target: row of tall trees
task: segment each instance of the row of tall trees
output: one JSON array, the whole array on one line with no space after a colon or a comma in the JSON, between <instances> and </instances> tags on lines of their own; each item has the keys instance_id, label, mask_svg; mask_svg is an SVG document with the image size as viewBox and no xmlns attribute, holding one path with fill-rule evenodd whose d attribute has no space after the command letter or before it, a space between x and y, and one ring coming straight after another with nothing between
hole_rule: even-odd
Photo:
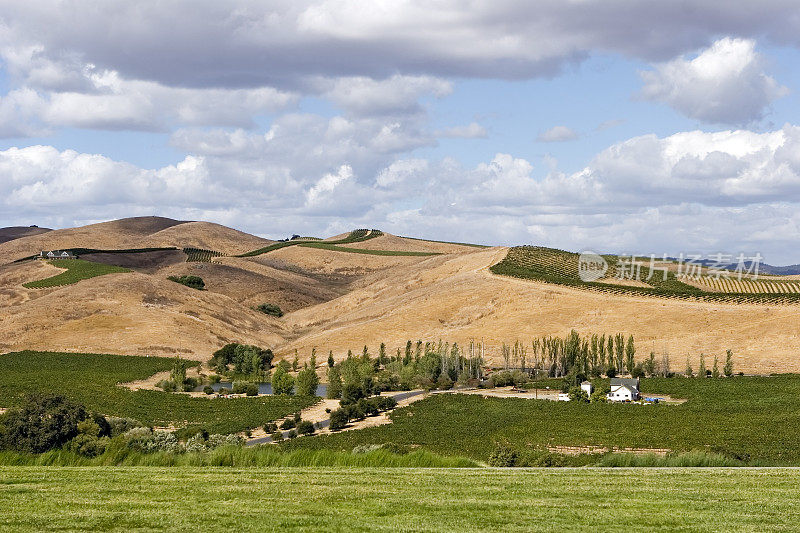
<instances>
[{"instance_id":1,"label":"row of tall trees","mask_svg":"<svg viewBox=\"0 0 800 533\"><path fill-rule=\"evenodd\" d=\"M626 339L622 333L582 336L573 329L566 337L556 337L548 336L534 339L529 346L518 341L511 345L502 344L501 353L505 370L517 369L529 371L537 377L560 377L575 373L597 376L604 375L615 375L623 373L633 374L637 364L635 359L636 351L633 336L629 335Z\"/></svg>"},{"instance_id":2,"label":"row of tall trees","mask_svg":"<svg viewBox=\"0 0 800 533\"><path fill-rule=\"evenodd\" d=\"M734 373L733 360L733 352L727 349L724 366L720 372L719 361L718 355L714 355L712 368L708 370L706 363L705 354L700 354L699 366L697 374L694 373L689 357L687 355L687 361L684 373L687 377L696 377L701 378L710 377L717 378L723 375L730 378Z\"/></svg>"}]
</instances>

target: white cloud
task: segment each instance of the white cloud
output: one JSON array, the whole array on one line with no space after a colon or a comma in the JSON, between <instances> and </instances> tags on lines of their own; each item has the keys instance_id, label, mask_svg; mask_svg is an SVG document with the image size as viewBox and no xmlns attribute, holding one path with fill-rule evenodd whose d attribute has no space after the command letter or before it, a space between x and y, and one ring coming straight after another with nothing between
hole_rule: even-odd
<instances>
[{"instance_id":1,"label":"white cloud","mask_svg":"<svg viewBox=\"0 0 800 533\"><path fill-rule=\"evenodd\" d=\"M537 136L537 141L542 142L562 142L576 139L580 136L577 132L566 126L559 125L553 127Z\"/></svg>"},{"instance_id":2,"label":"white cloud","mask_svg":"<svg viewBox=\"0 0 800 533\"><path fill-rule=\"evenodd\" d=\"M800 26L794 1L729 2L722 11L717 0L694 0L691 5L691 23L687 23L686 5L676 2L632 2L621 0L585 0L581 2L508 0L475 0L466 7L461 0L445 0L434 3L374 1L366 11L357 0L307 0L263 2L232 0L223 3L186 0L147 3L145 8L138 2L99 2L90 6L54 0L7 0L3 15L7 37L30 47L39 47L45 59L60 62L76 60L119 71L124 78L154 81L167 86L250 88L263 85L298 90L312 77L334 78L362 76L382 80L393 76L476 77L515 79L549 75L595 51L617 53L650 61L660 61L706 45L717 35L747 38L763 37L775 43L798 45ZM51 85L70 85L69 77L39 60L34 77Z\"/></svg>"},{"instance_id":3,"label":"white cloud","mask_svg":"<svg viewBox=\"0 0 800 533\"><path fill-rule=\"evenodd\" d=\"M404 76L397 75L381 80L376 80L366 77L355 77L339 78L331 81L319 80L319 85L333 84L323 95L350 113L359 116L404 113L415 113L421 110L418 102L421 97L428 95L439 97L448 96L452 91L452 84L447 81L427 76Z\"/></svg>"},{"instance_id":4,"label":"white cloud","mask_svg":"<svg viewBox=\"0 0 800 533\"><path fill-rule=\"evenodd\" d=\"M652 135L633 138L602 150L581 171L566 175L552 168L540 170L528 160L502 153L469 169L452 160L399 159L389 153L377 157L368 141L377 135L347 120L295 115L261 135L244 132L184 132L192 141L209 149L174 164L151 171L101 156L41 146L0 150L0 211L8 224L24 220L43 225L71 213L70 223L151 212L186 219L205 218L271 236L299 233L328 234L354 227L377 227L395 233L453 240L511 244L531 242L571 249L587 247L603 250L675 253L682 251L761 251L772 262L798 262L794 245L800 237L800 127L789 125L766 134L747 131L685 132L662 138Z\"/></svg>"},{"instance_id":5,"label":"white cloud","mask_svg":"<svg viewBox=\"0 0 800 533\"><path fill-rule=\"evenodd\" d=\"M465 126L457 126L449 128L436 132L436 137L457 138L483 138L487 137L487 132L485 128L476 122L472 122Z\"/></svg>"},{"instance_id":6,"label":"white cloud","mask_svg":"<svg viewBox=\"0 0 800 533\"><path fill-rule=\"evenodd\" d=\"M692 59L680 57L669 62L656 65L654 71L644 71L640 73L644 83L641 95L647 99L664 102L688 117L712 123L745 124L762 118L766 109L774 100L787 94L788 90L763 72L761 56L755 52L755 40L724 38L719 40Z\"/></svg>"},{"instance_id":7,"label":"white cloud","mask_svg":"<svg viewBox=\"0 0 800 533\"><path fill-rule=\"evenodd\" d=\"M307 204L312 206L319 203L321 199L329 193L333 192L344 183L354 179L353 170L349 165L342 165L335 174L329 173L324 176L306 192Z\"/></svg>"}]
</instances>

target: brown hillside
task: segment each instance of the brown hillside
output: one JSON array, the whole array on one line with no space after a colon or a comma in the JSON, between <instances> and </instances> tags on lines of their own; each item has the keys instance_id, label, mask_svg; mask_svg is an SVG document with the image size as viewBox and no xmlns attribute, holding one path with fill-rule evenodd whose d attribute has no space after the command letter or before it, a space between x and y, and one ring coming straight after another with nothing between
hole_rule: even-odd
<instances>
[{"instance_id":1,"label":"brown hillside","mask_svg":"<svg viewBox=\"0 0 800 533\"><path fill-rule=\"evenodd\" d=\"M173 226L151 234L140 247L165 247L174 246L180 248L192 247L216 251L226 254L233 255L243 253L266 246L274 242L270 240L259 237L217 224L206 222L188 222L177 226Z\"/></svg>"},{"instance_id":2,"label":"brown hillside","mask_svg":"<svg viewBox=\"0 0 800 533\"><path fill-rule=\"evenodd\" d=\"M360 352L365 343L375 352L382 341L393 351L408 340L455 341L464 346L472 339L485 340L490 359L499 362L500 345L547 335L564 335L574 328L584 334L621 333L634 335L641 358L651 351L669 351L673 370L683 370L688 353L696 369L699 353L723 355L728 347L734 351L736 369L748 372L800 371L800 306L727 304L599 293L493 275L487 269L505 256L507 248L481 248L413 240L387 234L349 246L380 250L436 251L440 256L383 256L292 246L254 257L217 257L210 263L187 263L181 251L134 254L92 254L85 259L127 266L136 272L101 276L64 287L38 290L22 288L23 283L58 274L61 270L39 261L0 265L0 352L25 348L158 355L180 353L201 360L227 342L246 342L274 348L279 355L291 356L297 348L302 357L309 357L312 346L322 353L332 350L339 359L350 349ZM3 262L44 249L71 247L112 248L159 246L191 246L231 253L254 249L269 241L214 224L142 217L24 237L0 245ZM208 290L196 291L165 279L172 275L200 275ZM288 313L280 320L251 309L265 302L277 304Z\"/></svg>"},{"instance_id":3,"label":"brown hillside","mask_svg":"<svg viewBox=\"0 0 800 533\"><path fill-rule=\"evenodd\" d=\"M45 228L21 226L0 228L0 243L6 242L20 238L45 233L53 230Z\"/></svg>"},{"instance_id":4,"label":"brown hillside","mask_svg":"<svg viewBox=\"0 0 800 533\"><path fill-rule=\"evenodd\" d=\"M143 240L153 234L170 227L183 224L183 222L161 217L135 217L84 226L50 231L42 234L24 237L0 244L0 264L38 253L42 250L49 250L67 248L86 248L109 249L139 248L147 246L142 244Z\"/></svg>"},{"instance_id":5,"label":"brown hillside","mask_svg":"<svg viewBox=\"0 0 800 533\"><path fill-rule=\"evenodd\" d=\"M139 273L125 273L102 276L60 288L40 290L17 289L18 293L34 293L35 299L16 298L16 304L4 308L0 336L0 351L30 349L148 355L173 355L179 353L185 357L203 360L225 343L237 341L268 346L280 343L280 325L277 320L239 305L229 297L211 291L197 291L167 280ZM47 266L35 263L37 270Z\"/></svg>"},{"instance_id":6,"label":"brown hillside","mask_svg":"<svg viewBox=\"0 0 800 533\"><path fill-rule=\"evenodd\" d=\"M799 306L732 305L643 297L617 296L497 276L490 273L487 268L504 257L505 249L494 248L461 255L431 258L426 262L393 271L392 279L377 280L342 297L289 315L286 324L301 336L281 347L280 354L292 353L295 348L305 355L315 346L319 352L331 350L340 358L349 348L358 351L365 343L375 350L384 341L392 350L405 344L405 340L455 341L464 346L470 339L485 340L491 360L499 361L500 343L518 340L528 343L534 338L545 335L563 335L573 328L583 333L622 332L636 337L641 357L651 350L670 352L673 370L683 370L689 354L696 369L699 353L722 355L727 348L734 350L737 369L751 372L800 371L800 329L797 325L800 314Z\"/></svg>"},{"instance_id":7,"label":"brown hillside","mask_svg":"<svg viewBox=\"0 0 800 533\"><path fill-rule=\"evenodd\" d=\"M375 250L407 251L437 253L466 253L475 251L479 248L469 246L405 238L385 233L384 235L360 242L344 245L348 247Z\"/></svg>"}]
</instances>

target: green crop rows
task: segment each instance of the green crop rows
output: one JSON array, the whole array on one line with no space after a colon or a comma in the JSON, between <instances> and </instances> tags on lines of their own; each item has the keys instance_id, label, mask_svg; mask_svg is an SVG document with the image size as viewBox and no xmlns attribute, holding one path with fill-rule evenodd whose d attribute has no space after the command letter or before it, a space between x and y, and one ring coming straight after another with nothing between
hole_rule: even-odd
<instances>
[{"instance_id":1,"label":"green crop rows","mask_svg":"<svg viewBox=\"0 0 800 533\"><path fill-rule=\"evenodd\" d=\"M743 293L739 292L708 292L680 281L673 272L669 272L665 280L661 271L650 272L649 267L641 266L639 279L650 286L625 286L597 281L593 282L583 282L578 275L578 254L550 248L529 246L512 247L504 259L490 268L493 273L514 277L621 295L653 296L686 299L696 299L728 303L800 303L800 293L784 292ZM609 265L606 277L615 277L620 267L619 258L611 255L604 256Z\"/></svg>"},{"instance_id":2,"label":"green crop rows","mask_svg":"<svg viewBox=\"0 0 800 533\"><path fill-rule=\"evenodd\" d=\"M359 229L353 231L345 238L333 241L326 241L327 244L333 245L360 242L383 235L380 230ZM318 243L309 243L308 240L298 239L293 240L278 242L268 246L239 255L238 257L250 257L259 255L290 246L316 244Z\"/></svg>"},{"instance_id":3,"label":"green crop rows","mask_svg":"<svg viewBox=\"0 0 800 533\"><path fill-rule=\"evenodd\" d=\"M183 248L183 252L185 253L187 257L186 262L211 262L212 257L220 257L224 255L219 252L210 250L195 248Z\"/></svg>"},{"instance_id":4,"label":"green crop rows","mask_svg":"<svg viewBox=\"0 0 800 533\"><path fill-rule=\"evenodd\" d=\"M98 263L77 259L56 259L56 260L47 261L55 267L66 269L66 271L51 277L23 284L27 288L46 288L73 284L79 281L108 274L130 272L130 270L126 268Z\"/></svg>"},{"instance_id":5,"label":"green crop rows","mask_svg":"<svg viewBox=\"0 0 800 533\"><path fill-rule=\"evenodd\" d=\"M739 459L800 465L800 375L780 375L771 377L695 378L649 378L641 381L644 396L665 394L689 400L681 405L590 404L507 398L485 398L473 395L435 395L395 411L390 415L393 423L389 425L300 440L285 444L289 448L304 447L350 450L359 445L389 443L418 446L438 454L465 456L485 461L497 444L508 444L519 449L544 449L549 446L591 446L670 449L676 452L704 450Z\"/></svg>"},{"instance_id":6,"label":"green crop rows","mask_svg":"<svg viewBox=\"0 0 800 533\"><path fill-rule=\"evenodd\" d=\"M45 392L63 394L103 414L136 418L142 423L163 426L173 425L177 426L198 425L217 433L228 433L258 427L267 422L300 410L314 403L316 399L287 397L268 397L225 399L192 398L187 395L148 390L132 391L117 384L146 378L156 373L172 369L173 360L169 358L89 354L74 354L26 351L0 355L0 407L10 407L20 404L26 394L37 392Z\"/></svg>"}]
</instances>

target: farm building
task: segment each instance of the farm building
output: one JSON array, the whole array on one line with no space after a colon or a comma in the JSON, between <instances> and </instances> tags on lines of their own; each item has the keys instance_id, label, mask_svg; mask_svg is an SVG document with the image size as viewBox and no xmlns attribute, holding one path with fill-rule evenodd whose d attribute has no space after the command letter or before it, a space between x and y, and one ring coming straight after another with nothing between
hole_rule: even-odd
<instances>
[{"instance_id":1,"label":"farm building","mask_svg":"<svg viewBox=\"0 0 800 533\"><path fill-rule=\"evenodd\" d=\"M583 381L580 386L581 390L582 390L588 395L586 396L591 396L593 392L593 386L591 382L589 381Z\"/></svg>"},{"instance_id":2,"label":"farm building","mask_svg":"<svg viewBox=\"0 0 800 533\"><path fill-rule=\"evenodd\" d=\"M640 398L639 387L639 379L637 378L628 379L624 378L612 378L610 381L610 391L607 395L607 399L614 402L635 401Z\"/></svg>"},{"instance_id":3,"label":"farm building","mask_svg":"<svg viewBox=\"0 0 800 533\"><path fill-rule=\"evenodd\" d=\"M40 259L75 259L76 257L75 255L68 251L51 250L53 251L41 251L37 257Z\"/></svg>"}]
</instances>

